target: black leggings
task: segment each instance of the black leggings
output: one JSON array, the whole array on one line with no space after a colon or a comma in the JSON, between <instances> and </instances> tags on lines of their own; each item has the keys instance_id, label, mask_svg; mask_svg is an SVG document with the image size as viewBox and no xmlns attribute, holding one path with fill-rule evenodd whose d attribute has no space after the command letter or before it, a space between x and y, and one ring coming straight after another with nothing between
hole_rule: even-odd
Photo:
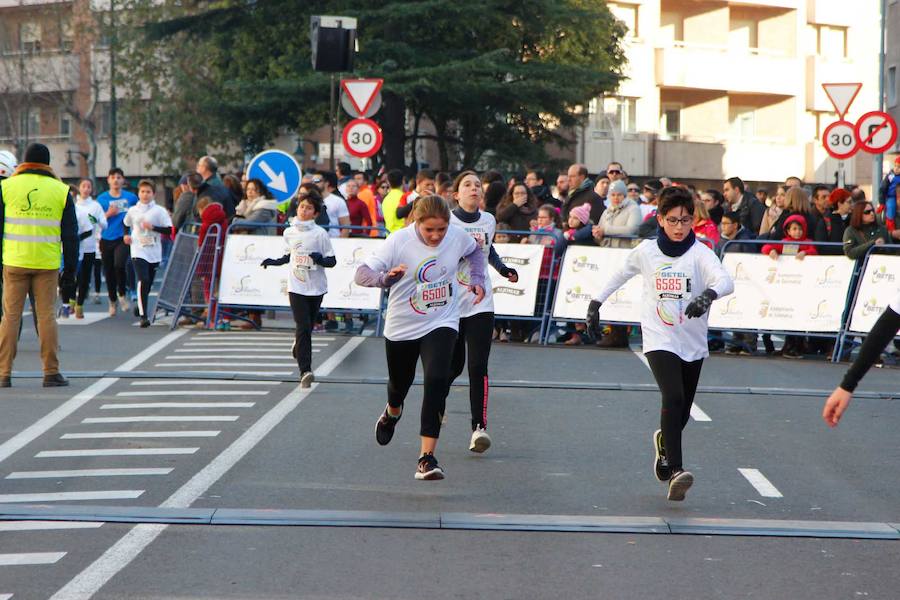
<instances>
[{"instance_id":1,"label":"black leggings","mask_svg":"<svg viewBox=\"0 0 900 600\"><path fill-rule=\"evenodd\" d=\"M645 354L652 372L660 389L662 397L661 420L661 428L667 461L673 473L682 469L682 431L689 421L690 413L700 376L703 359L691 362L684 361L674 353L666 351L652 351Z\"/></svg>"},{"instance_id":2,"label":"black leggings","mask_svg":"<svg viewBox=\"0 0 900 600\"><path fill-rule=\"evenodd\" d=\"M291 309L296 326L295 331L295 355L301 374L312 370L311 365L312 356L311 337L311 332L319 311L324 295L314 296L308 296L290 292L289 299Z\"/></svg>"},{"instance_id":3,"label":"black leggings","mask_svg":"<svg viewBox=\"0 0 900 600\"><path fill-rule=\"evenodd\" d=\"M76 305L83 306L87 296L90 286L91 274L94 268L95 253L85 253L79 265L77 276L77 294Z\"/></svg>"},{"instance_id":4,"label":"black leggings","mask_svg":"<svg viewBox=\"0 0 900 600\"><path fill-rule=\"evenodd\" d=\"M106 278L108 297L111 302L116 302L117 296L125 296L127 276L126 267L129 256L129 247L124 244L123 237L115 240L107 240L101 239L100 244L104 274Z\"/></svg>"},{"instance_id":5,"label":"black leggings","mask_svg":"<svg viewBox=\"0 0 900 600\"><path fill-rule=\"evenodd\" d=\"M147 318L149 307L148 303L149 295L155 275L159 263L152 263L140 258L135 258L132 260L137 281L138 303L139 316L143 318Z\"/></svg>"},{"instance_id":6,"label":"black leggings","mask_svg":"<svg viewBox=\"0 0 900 600\"><path fill-rule=\"evenodd\" d=\"M414 379L418 360L421 355L424 374L424 387L420 426L420 436L438 439L450 384L450 362L446 358L452 355L457 337L457 332L451 328L443 327L433 330L418 340L402 341L386 340L386 354L388 369L388 404L393 408L401 408Z\"/></svg>"},{"instance_id":7,"label":"black leggings","mask_svg":"<svg viewBox=\"0 0 900 600\"><path fill-rule=\"evenodd\" d=\"M478 426L486 427L489 390L488 363L491 348L494 319L494 312L487 312L461 318L459 324L459 333L456 342L451 363L450 384L463 372L464 365L468 357L469 390L472 431Z\"/></svg>"},{"instance_id":8,"label":"black leggings","mask_svg":"<svg viewBox=\"0 0 900 600\"><path fill-rule=\"evenodd\" d=\"M93 271L94 287L95 293L99 296L101 289L101 282L103 267L102 259L95 256L93 263Z\"/></svg>"}]
</instances>

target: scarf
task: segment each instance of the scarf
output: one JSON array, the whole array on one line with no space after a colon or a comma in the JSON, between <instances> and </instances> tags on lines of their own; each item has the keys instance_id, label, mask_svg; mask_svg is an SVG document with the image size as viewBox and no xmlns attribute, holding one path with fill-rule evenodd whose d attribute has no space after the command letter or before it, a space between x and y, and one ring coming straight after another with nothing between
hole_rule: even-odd
<instances>
[{"instance_id":1,"label":"scarf","mask_svg":"<svg viewBox=\"0 0 900 600\"><path fill-rule=\"evenodd\" d=\"M466 223L473 223L477 221L480 217L480 212L477 208L474 212L469 212L464 210L461 206L457 206L453 211L453 214L460 220Z\"/></svg>"},{"instance_id":2,"label":"scarf","mask_svg":"<svg viewBox=\"0 0 900 600\"><path fill-rule=\"evenodd\" d=\"M657 243L660 249L666 256L673 257L678 257L683 255L692 247L696 240L696 237L693 231L689 231L687 236L681 241L676 242L672 240L667 236L663 227L659 225L658 232Z\"/></svg>"}]
</instances>

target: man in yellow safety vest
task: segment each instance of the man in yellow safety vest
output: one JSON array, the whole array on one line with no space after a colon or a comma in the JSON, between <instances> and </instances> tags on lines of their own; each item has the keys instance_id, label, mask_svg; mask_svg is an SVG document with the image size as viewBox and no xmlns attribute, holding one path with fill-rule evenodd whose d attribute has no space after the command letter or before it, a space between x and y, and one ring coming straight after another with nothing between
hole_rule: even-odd
<instances>
[{"instance_id":1,"label":"man in yellow safety vest","mask_svg":"<svg viewBox=\"0 0 900 600\"><path fill-rule=\"evenodd\" d=\"M74 200L67 185L57 179L50 167L50 152L43 144L32 144L26 150L24 162L19 165L12 176L0 182L0 258L3 281L3 319L0 323L0 387L10 387L12 367L16 353L18 332L25 299L30 289L34 295L45 387L66 386L69 381L59 373L57 325L55 319L55 299L58 286L71 289L75 287L75 273L78 257L78 230ZM60 276L61 256L63 269Z\"/></svg>"}]
</instances>

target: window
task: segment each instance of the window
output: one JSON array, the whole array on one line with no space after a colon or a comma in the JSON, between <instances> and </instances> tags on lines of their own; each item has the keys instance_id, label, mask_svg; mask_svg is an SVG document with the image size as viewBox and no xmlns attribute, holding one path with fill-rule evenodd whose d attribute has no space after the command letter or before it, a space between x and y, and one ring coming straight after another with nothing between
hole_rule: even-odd
<instances>
[{"instance_id":1,"label":"window","mask_svg":"<svg viewBox=\"0 0 900 600\"><path fill-rule=\"evenodd\" d=\"M66 18L60 22L60 35L59 48L63 51L68 53L72 51L74 46L74 33L72 23L70 19Z\"/></svg>"},{"instance_id":2,"label":"window","mask_svg":"<svg viewBox=\"0 0 900 600\"><path fill-rule=\"evenodd\" d=\"M619 126L619 130L623 133L634 133L637 131L636 122L636 98L619 97L617 102L616 117Z\"/></svg>"},{"instance_id":3,"label":"window","mask_svg":"<svg viewBox=\"0 0 900 600\"><path fill-rule=\"evenodd\" d=\"M26 139L33 139L39 137L41 133L41 116L39 108L30 108L20 113L20 136Z\"/></svg>"},{"instance_id":4,"label":"window","mask_svg":"<svg viewBox=\"0 0 900 600\"><path fill-rule=\"evenodd\" d=\"M60 137L67 138L71 137L72 120L70 115L64 110L60 110L59 119L59 133Z\"/></svg>"},{"instance_id":5,"label":"window","mask_svg":"<svg viewBox=\"0 0 900 600\"><path fill-rule=\"evenodd\" d=\"M753 107L741 106L729 106L729 118L731 126L731 133L733 137L740 139L752 139L755 135L755 110Z\"/></svg>"},{"instance_id":6,"label":"window","mask_svg":"<svg viewBox=\"0 0 900 600\"><path fill-rule=\"evenodd\" d=\"M673 104L663 104L661 108L660 126L660 130L666 138L673 139L680 137L681 133L680 121L681 105Z\"/></svg>"},{"instance_id":7,"label":"window","mask_svg":"<svg viewBox=\"0 0 900 600\"><path fill-rule=\"evenodd\" d=\"M890 66L888 69L886 86L887 104L889 107L893 107L897 105L897 89L896 66Z\"/></svg>"},{"instance_id":8,"label":"window","mask_svg":"<svg viewBox=\"0 0 900 600\"><path fill-rule=\"evenodd\" d=\"M98 137L109 137L111 134L111 126L112 120L111 105L109 102L99 103L98 109L100 117L99 118L99 124L97 130Z\"/></svg>"},{"instance_id":9,"label":"window","mask_svg":"<svg viewBox=\"0 0 900 600\"><path fill-rule=\"evenodd\" d=\"M847 28L827 25L819 25L817 28L817 55L827 58L846 58L848 54L847 51Z\"/></svg>"},{"instance_id":10,"label":"window","mask_svg":"<svg viewBox=\"0 0 900 600\"><path fill-rule=\"evenodd\" d=\"M639 37L638 22L638 14L639 6L634 4L609 3L608 6L615 18L623 22L627 30L626 36L631 37Z\"/></svg>"},{"instance_id":11,"label":"window","mask_svg":"<svg viewBox=\"0 0 900 600\"><path fill-rule=\"evenodd\" d=\"M20 26L19 34L21 51L28 53L37 53L41 51L41 27L39 23L35 22L23 22Z\"/></svg>"}]
</instances>

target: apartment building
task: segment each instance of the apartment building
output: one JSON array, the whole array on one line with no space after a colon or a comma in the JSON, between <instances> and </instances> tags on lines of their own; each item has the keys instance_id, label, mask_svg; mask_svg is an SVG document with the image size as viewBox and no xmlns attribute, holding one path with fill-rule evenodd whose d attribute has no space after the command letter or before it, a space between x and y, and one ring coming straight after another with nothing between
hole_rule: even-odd
<instances>
[{"instance_id":1,"label":"apartment building","mask_svg":"<svg viewBox=\"0 0 900 600\"><path fill-rule=\"evenodd\" d=\"M885 15L886 37L884 83L885 87L885 110L900 124L900 81L898 81L898 69L900 69L900 0L888 0ZM893 148L893 153L900 153L900 138Z\"/></svg>"},{"instance_id":2,"label":"apartment building","mask_svg":"<svg viewBox=\"0 0 900 600\"><path fill-rule=\"evenodd\" d=\"M54 172L66 179L88 176L92 160L96 171L102 178L110 167L111 120L110 54L108 13L93 10L103 6L95 0L0 0L0 147L20 155L28 143L39 142L50 147ZM160 175L162 170L149 164L148 156L139 150L139 142L122 131L118 137L117 165L130 177Z\"/></svg>"},{"instance_id":3,"label":"apartment building","mask_svg":"<svg viewBox=\"0 0 900 600\"><path fill-rule=\"evenodd\" d=\"M697 182L714 182L736 175L749 181L778 182L793 174L809 182L834 182L838 164L825 153L820 137L826 126L838 118L820 84L832 82L859 82L864 84L846 119L854 120L866 111L878 109L879 0L860 0L850 3L839 0L619 0L607 2L612 12L626 24L627 77L615 95L596 99L590 106L588 123L578 132L576 157L594 171L604 169L609 160L619 160L632 176L665 176ZM846 181L868 186L872 182L870 155L862 154L845 162Z\"/></svg>"}]
</instances>

